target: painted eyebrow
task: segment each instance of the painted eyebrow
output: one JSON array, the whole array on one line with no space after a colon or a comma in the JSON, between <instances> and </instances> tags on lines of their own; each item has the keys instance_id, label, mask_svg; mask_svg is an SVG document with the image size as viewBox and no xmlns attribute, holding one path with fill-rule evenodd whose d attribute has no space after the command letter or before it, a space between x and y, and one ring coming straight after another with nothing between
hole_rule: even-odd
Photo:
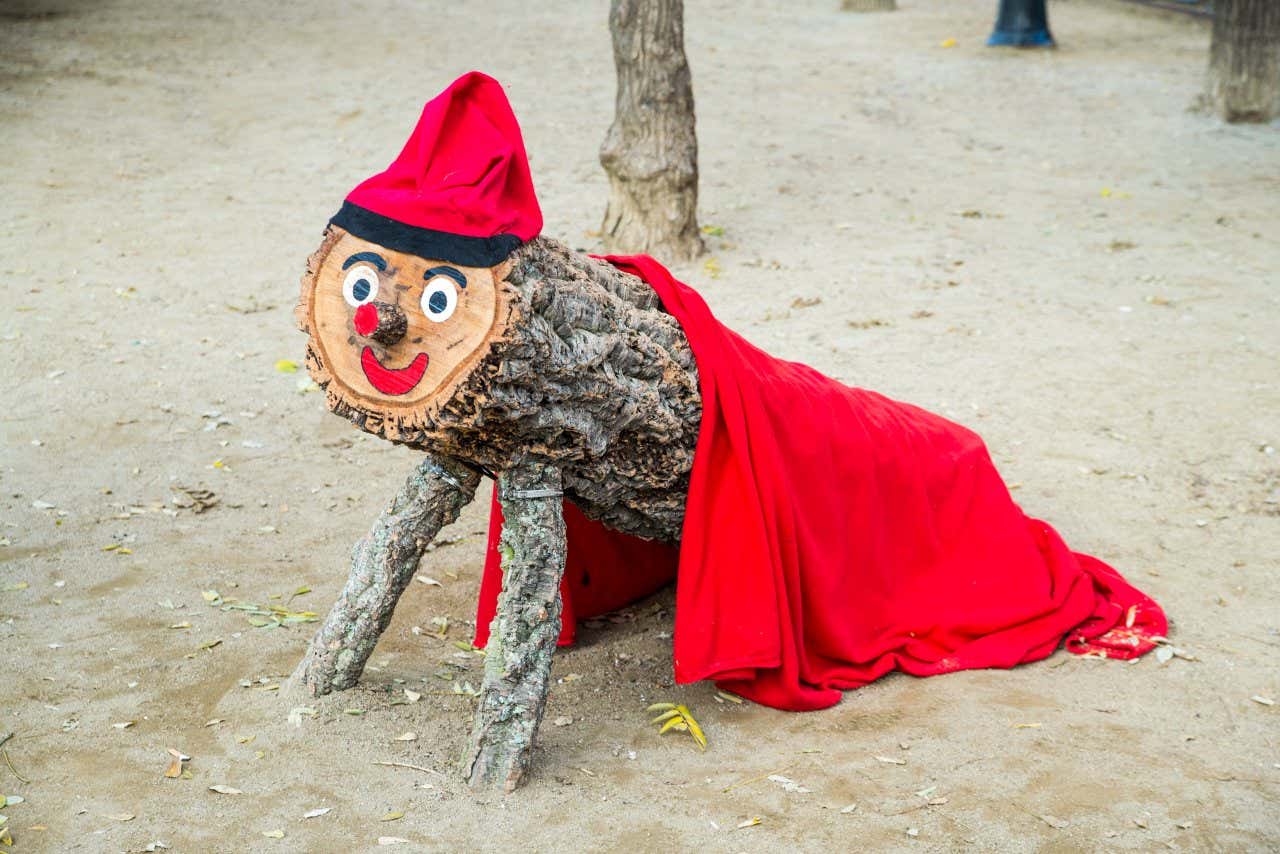
<instances>
[{"instance_id":1,"label":"painted eyebrow","mask_svg":"<svg viewBox=\"0 0 1280 854\"><path fill-rule=\"evenodd\" d=\"M373 264L380 270L385 272L386 268L386 263L384 259L376 253L370 252L362 252L351 255L343 264L342 269L347 269L354 264L361 261Z\"/></svg>"},{"instance_id":2,"label":"painted eyebrow","mask_svg":"<svg viewBox=\"0 0 1280 854\"><path fill-rule=\"evenodd\" d=\"M461 272L454 268L449 266L439 266L428 269L424 274L424 280L429 280L438 275L444 275L453 279L460 287L465 288L467 284L465 276Z\"/></svg>"}]
</instances>

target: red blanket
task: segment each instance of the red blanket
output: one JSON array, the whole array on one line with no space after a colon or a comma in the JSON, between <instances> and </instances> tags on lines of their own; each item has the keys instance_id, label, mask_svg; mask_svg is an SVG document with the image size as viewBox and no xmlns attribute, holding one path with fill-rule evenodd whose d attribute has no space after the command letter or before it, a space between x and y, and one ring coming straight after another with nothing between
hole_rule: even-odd
<instances>
[{"instance_id":1,"label":"red blanket","mask_svg":"<svg viewBox=\"0 0 1280 854\"><path fill-rule=\"evenodd\" d=\"M698 365L703 409L679 551L605 529L566 503L568 546L561 643L573 641L574 620L615 609L677 578L674 647L675 677L682 684L712 678L721 687L771 707L814 710L838 703L842 691L866 684L895 669L921 677L965 669L1013 666L1049 656L1065 639L1069 651L1128 659L1149 651L1167 630L1162 609L1100 560L1071 551L1048 524L1028 517L1014 503L978 435L925 410L837 382L806 366L770 356L718 322L700 296L647 255L606 259L650 284L686 333ZM502 519L495 503L477 623L477 646L486 643L502 575L495 546Z\"/></svg>"}]
</instances>

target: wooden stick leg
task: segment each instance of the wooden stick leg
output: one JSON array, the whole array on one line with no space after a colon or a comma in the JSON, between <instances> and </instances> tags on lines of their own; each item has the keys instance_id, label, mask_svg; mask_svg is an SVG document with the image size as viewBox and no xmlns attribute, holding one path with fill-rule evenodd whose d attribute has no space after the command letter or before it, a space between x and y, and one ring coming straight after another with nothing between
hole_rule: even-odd
<instances>
[{"instance_id":1,"label":"wooden stick leg","mask_svg":"<svg viewBox=\"0 0 1280 854\"><path fill-rule=\"evenodd\" d=\"M349 579L292 677L315 697L355 685L378 639L389 623L396 603L413 576L423 552L440 529L456 519L462 507L473 499L480 475L452 458L427 456L415 469L394 499L376 520L369 533L353 547Z\"/></svg>"},{"instance_id":2,"label":"wooden stick leg","mask_svg":"<svg viewBox=\"0 0 1280 854\"><path fill-rule=\"evenodd\" d=\"M556 468L526 462L513 468L499 478L499 493L504 519L501 541L503 584L487 647L484 680L470 743L462 771L473 787L501 785L507 793L520 786L531 760L534 738L545 707L553 655L560 630L561 604L559 590L566 553L565 527L562 513L561 474Z\"/></svg>"}]
</instances>

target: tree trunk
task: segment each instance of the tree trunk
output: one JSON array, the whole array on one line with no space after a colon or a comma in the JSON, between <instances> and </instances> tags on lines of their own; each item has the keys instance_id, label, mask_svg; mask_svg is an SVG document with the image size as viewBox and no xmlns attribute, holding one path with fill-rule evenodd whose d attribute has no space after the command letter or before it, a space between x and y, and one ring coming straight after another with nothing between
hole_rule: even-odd
<instances>
[{"instance_id":1,"label":"tree trunk","mask_svg":"<svg viewBox=\"0 0 1280 854\"><path fill-rule=\"evenodd\" d=\"M499 478L499 498L503 510L504 524L499 547L502 559L503 584L486 651L484 682L463 770L472 787L501 785L508 793L520 785L530 763L535 735L543 714L549 686L552 657L560 631L561 603L559 589L567 552L560 473L553 467L535 463L515 466Z\"/></svg>"},{"instance_id":2,"label":"tree trunk","mask_svg":"<svg viewBox=\"0 0 1280 854\"><path fill-rule=\"evenodd\" d=\"M460 509L473 499L480 475L453 459L427 456L417 467L365 537L353 546L349 579L292 677L295 683L303 684L313 697L352 687L358 680L379 637L389 624L396 602L413 577L425 548L441 528L457 519Z\"/></svg>"},{"instance_id":3,"label":"tree trunk","mask_svg":"<svg viewBox=\"0 0 1280 854\"><path fill-rule=\"evenodd\" d=\"M893 11L897 9L896 0L842 0L842 11L864 12L885 11Z\"/></svg>"},{"instance_id":4,"label":"tree trunk","mask_svg":"<svg viewBox=\"0 0 1280 854\"><path fill-rule=\"evenodd\" d=\"M1054 41L1049 31L1047 17L1046 0L1000 0L997 19L994 29L987 42L987 46L1040 47L1054 47Z\"/></svg>"},{"instance_id":5,"label":"tree trunk","mask_svg":"<svg viewBox=\"0 0 1280 854\"><path fill-rule=\"evenodd\" d=\"M1275 0L1214 0L1214 16L1206 97L1210 107L1228 122L1268 122L1280 115L1280 3Z\"/></svg>"},{"instance_id":6,"label":"tree trunk","mask_svg":"<svg viewBox=\"0 0 1280 854\"><path fill-rule=\"evenodd\" d=\"M616 115L600 151L600 160L610 179L610 196L602 227L606 250L617 253L646 253L672 260L689 260L705 251L696 219L698 171L694 105L690 73L683 46L683 0L612 0L609 19L617 76Z\"/></svg>"}]
</instances>

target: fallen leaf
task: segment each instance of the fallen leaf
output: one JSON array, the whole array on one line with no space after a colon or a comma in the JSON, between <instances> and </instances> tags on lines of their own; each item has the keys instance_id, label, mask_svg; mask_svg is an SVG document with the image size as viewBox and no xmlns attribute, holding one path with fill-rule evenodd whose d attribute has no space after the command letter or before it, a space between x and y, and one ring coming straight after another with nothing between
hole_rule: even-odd
<instances>
[{"instance_id":1,"label":"fallen leaf","mask_svg":"<svg viewBox=\"0 0 1280 854\"><path fill-rule=\"evenodd\" d=\"M957 40L954 38L948 38L940 42L940 47L945 48L949 48L957 46Z\"/></svg>"},{"instance_id":2,"label":"fallen leaf","mask_svg":"<svg viewBox=\"0 0 1280 854\"><path fill-rule=\"evenodd\" d=\"M283 830L273 830L269 831L263 831L262 835L268 838L279 839L284 838L285 834Z\"/></svg>"},{"instance_id":3,"label":"fallen leaf","mask_svg":"<svg viewBox=\"0 0 1280 854\"><path fill-rule=\"evenodd\" d=\"M438 580L428 576L417 576L418 581L427 585L432 586L443 587L444 585Z\"/></svg>"},{"instance_id":4,"label":"fallen leaf","mask_svg":"<svg viewBox=\"0 0 1280 854\"><path fill-rule=\"evenodd\" d=\"M408 689L404 689L404 693L409 703L417 703L421 698L421 693Z\"/></svg>"},{"instance_id":5,"label":"fallen leaf","mask_svg":"<svg viewBox=\"0 0 1280 854\"><path fill-rule=\"evenodd\" d=\"M874 758L878 761L883 763L897 765L903 765L907 764L905 760L881 756L875 756Z\"/></svg>"},{"instance_id":6,"label":"fallen leaf","mask_svg":"<svg viewBox=\"0 0 1280 854\"><path fill-rule=\"evenodd\" d=\"M127 729L135 725L136 721L131 720L111 724L114 728L122 730Z\"/></svg>"},{"instance_id":7,"label":"fallen leaf","mask_svg":"<svg viewBox=\"0 0 1280 854\"><path fill-rule=\"evenodd\" d=\"M210 791L221 794L230 795L235 795L244 794L241 790L225 785L220 784L214 785L208 787Z\"/></svg>"},{"instance_id":8,"label":"fallen leaf","mask_svg":"<svg viewBox=\"0 0 1280 854\"><path fill-rule=\"evenodd\" d=\"M852 803L842 808L838 811L842 814L851 814L858 810L858 803Z\"/></svg>"},{"instance_id":9,"label":"fallen leaf","mask_svg":"<svg viewBox=\"0 0 1280 854\"><path fill-rule=\"evenodd\" d=\"M561 727L570 725L574 722L572 716L562 715L555 718L553 722L554 726Z\"/></svg>"},{"instance_id":10,"label":"fallen leaf","mask_svg":"<svg viewBox=\"0 0 1280 854\"><path fill-rule=\"evenodd\" d=\"M802 794L811 792L811 790L801 785L789 778L779 774L768 775L768 780L781 786L784 792Z\"/></svg>"},{"instance_id":11,"label":"fallen leaf","mask_svg":"<svg viewBox=\"0 0 1280 854\"><path fill-rule=\"evenodd\" d=\"M384 822L395 821L404 817L405 813L401 811L392 811L383 815L379 820Z\"/></svg>"},{"instance_id":12,"label":"fallen leaf","mask_svg":"<svg viewBox=\"0 0 1280 854\"><path fill-rule=\"evenodd\" d=\"M762 823L762 819L759 817L752 817L737 824L735 829L742 829L757 826Z\"/></svg>"},{"instance_id":13,"label":"fallen leaf","mask_svg":"<svg viewBox=\"0 0 1280 854\"><path fill-rule=\"evenodd\" d=\"M405 732L394 739L395 741L404 742L411 742L417 740L417 734L413 732Z\"/></svg>"},{"instance_id":14,"label":"fallen leaf","mask_svg":"<svg viewBox=\"0 0 1280 854\"><path fill-rule=\"evenodd\" d=\"M385 836L381 836L377 838L377 844L383 846L397 844L404 844L409 842L409 840L401 837Z\"/></svg>"},{"instance_id":15,"label":"fallen leaf","mask_svg":"<svg viewBox=\"0 0 1280 854\"><path fill-rule=\"evenodd\" d=\"M1275 701L1267 697L1260 695L1254 695L1249 698L1255 702L1267 706L1275 706Z\"/></svg>"},{"instance_id":16,"label":"fallen leaf","mask_svg":"<svg viewBox=\"0 0 1280 854\"><path fill-rule=\"evenodd\" d=\"M110 814L105 815L106 818L117 821L122 822L132 821L136 816L132 814L122 813Z\"/></svg>"},{"instance_id":17,"label":"fallen leaf","mask_svg":"<svg viewBox=\"0 0 1280 854\"><path fill-rule=\"evenodd\" d=\"M167 778L177 778L181 776L183 771L183 763L189 761L191 757L171 748L167 751L173 758L163 776Z\"/></svg>"},{"instance_id":18,"label":"fallen leaf","mask_svg":"<svg viewBox=\"0 0 1280 854\"><path fill-rule=\"evenodd\" d=\"M276 362L274 366L276 371L289 374L296 373L299 367L298 363L295 361L287 359L281 359Z\"/></svg>"},{"instance_id":19,"label":"fallen leaf","mask_svg":"<svg viewBox=\"0 0 1280 854\"><path fill-rule=\"evenodd\" d=\"M333 809L325 806L324 808L318 808L310 810L303 814L303 819L309 819L325 815Z\"/></svg>"}]
</instances>

